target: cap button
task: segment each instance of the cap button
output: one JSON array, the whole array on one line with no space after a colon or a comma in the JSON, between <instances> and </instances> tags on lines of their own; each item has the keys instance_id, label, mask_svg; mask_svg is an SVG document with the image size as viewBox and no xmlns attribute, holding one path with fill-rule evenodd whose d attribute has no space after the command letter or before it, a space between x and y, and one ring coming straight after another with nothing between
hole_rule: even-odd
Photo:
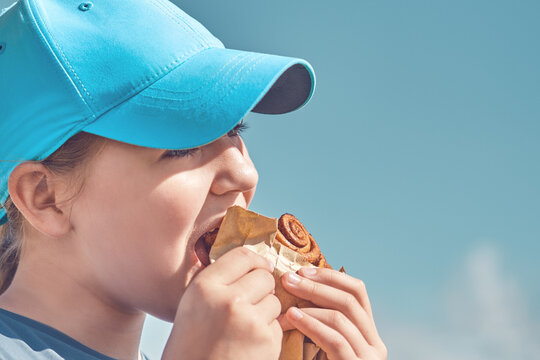
<instances>
[{"instance_id":1,"label":"cap button","mask_svg":"<svg viewBox=\"0 0 540 360\"><path fill-rule=\"evenodd\" d=\"M79 10L83 11L87 11L91 9L93 5L93 3L91 2L82 2L78 7Z\"/></svg>"}]
</instances>

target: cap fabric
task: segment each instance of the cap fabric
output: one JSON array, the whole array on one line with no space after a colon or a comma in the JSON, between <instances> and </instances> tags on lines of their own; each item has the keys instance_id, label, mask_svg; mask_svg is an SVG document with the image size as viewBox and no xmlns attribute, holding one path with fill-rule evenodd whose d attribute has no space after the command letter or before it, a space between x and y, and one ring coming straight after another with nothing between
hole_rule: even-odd
<instances>
[{"instance_id":1,"label":"cap fabric","mask_svg":"<svg viewBox=\"0 0 540 360\"><path fill-rule=\"evenodd\" d=\"M55 0L20 0L0 15L0 204L8 198L7 180L12 170L22 161L44 159L75 134L82 131L141 146L166 149L186 149L207 144L231 130L249 111L270 114L286 113L302 107L311 97L315 86L315 77L312 67L305 60L281 56L228 49L204 27L173 4L165 0L95 0L91 1ZM8 220L4 209L0 209L0 224Z\"/></svg>"}]
</instances>

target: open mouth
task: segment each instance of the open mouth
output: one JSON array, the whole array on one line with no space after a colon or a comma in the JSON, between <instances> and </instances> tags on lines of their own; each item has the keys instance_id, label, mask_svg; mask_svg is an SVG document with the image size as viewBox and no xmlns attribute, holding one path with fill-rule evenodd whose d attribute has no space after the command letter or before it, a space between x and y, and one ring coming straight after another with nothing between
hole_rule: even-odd
<instances>
[{"instance_id":1,"label":"open mouth","mask_svg":"<svg viewBox=\"0 0 540 360\"><path fill-rule=\"evenodd\" d=\"M210 263L209 252L217 236L218 230L219 232L219 227L205 233L196 241L195 246L195 252L200 261L204 266L208 266Z\"/></svg>"}]
</instances>

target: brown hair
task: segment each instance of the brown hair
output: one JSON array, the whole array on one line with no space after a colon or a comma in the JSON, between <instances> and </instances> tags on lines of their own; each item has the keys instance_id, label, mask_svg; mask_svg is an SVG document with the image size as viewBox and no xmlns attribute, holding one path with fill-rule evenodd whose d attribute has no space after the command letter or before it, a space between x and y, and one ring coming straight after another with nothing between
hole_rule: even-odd
<instances>
[{"instance_id":1,"label":"brown hair","mask_svg":"<svg viewBox=\"0 0 540 360\"><path fill-rule=\"evenodd\" d=\"M104 138L84 132L80 132L67 140L64 144L48 157L39 162L45 166L53 173L59 175L69 175L79 185L74 197L82 190L85 165L88 164L90 159L102 148L105 143ZM10 285L18 266L24 235L23 231L25 222L24 217L19 211L9 196L6 201L2 206L6 211L9 221L0 227L0 294L4 292Z\"/></svg>"}]
</instances>

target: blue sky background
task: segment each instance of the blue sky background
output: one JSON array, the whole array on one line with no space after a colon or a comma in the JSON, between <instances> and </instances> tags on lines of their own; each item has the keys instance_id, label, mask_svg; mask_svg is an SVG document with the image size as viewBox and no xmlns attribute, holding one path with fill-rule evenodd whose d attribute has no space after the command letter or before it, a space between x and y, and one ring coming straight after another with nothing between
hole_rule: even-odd
<instances>
[{"instance_id":1,"label":"blue sky background","mask_svg":"<svg viewBox=\"0 0 540 360\"><path fill-rule=\"evenodd\" d=\"M344 265L349 273L366 281L378 327L392 359L413 360L540 358L540 346L534 335L540 333L540 220L540 44L540 1L432 0L347 0L199 1L175 1L225 43L226 47L306 58L317 72L317 89L311 102L299 111L280 116L249 114L245 140L261 177L251 209L272 217L288 211L300 218L320 244L330 263L337 267ZM168 335L170 325L149 317L143 334L142 349L157 360ZM2 6L12 1L0 0Z\"/></svg>"},{"instance_id":2,"label":"blue sky background","mask_svg":"<svg viewBox=\"0 0 540 360\"><path fill-rule=\"evenodd\" d=\"M540 332L540 264L540 69L540 1L434 1L314 0L234 1L177 1L181 8L200 21L229 47L306 58L315 67L318 82L314 98L304 109L282 116L249 114L245 140L261 177L251 209L275 217L286 211L297 215L313 234L334 266L344 265L349 273L366 281L380 332L389 349L391 360L540 358L540 347L532 336ZM150 318L143 337L143 349L159 358L159 344L166 339L168 327Z\"/></svg>"},{"instance_id":3,"label":"blue sky background","mask_svg":"<svg viewBox=\"0 0 540 360\"><path fill-rule=\"evenodd\" d=\"M238 1L191 1L176 2L231 48L302 57L311 62L317 73L317 90L311 102L301 110L282 116L249 114L245 140L261 177L251 209L275 217L286 211L297 215L314 235L333 266L344 265L349 273L366 281L378 327L393 360L540 358L540 346L533 336L540 332L540 264L540 69L540 1L467 0L439 1L310 0ZM143 349L159 357L159 344L167 338L167 327L149 318L143 338Z\"/></svg>"}]
</instances>

